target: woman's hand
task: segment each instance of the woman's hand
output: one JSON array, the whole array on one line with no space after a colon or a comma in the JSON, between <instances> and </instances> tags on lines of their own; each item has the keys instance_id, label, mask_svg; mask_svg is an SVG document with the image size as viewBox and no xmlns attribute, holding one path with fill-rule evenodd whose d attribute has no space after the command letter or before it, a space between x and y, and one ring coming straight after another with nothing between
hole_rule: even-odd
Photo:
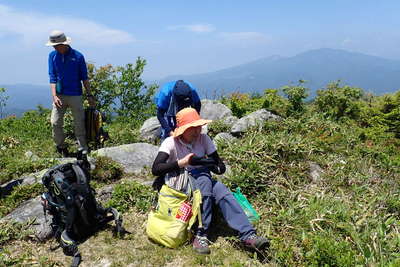
<instances>
[{"instance_id":1,"label":"woman's hand","mask_svg":"<svg viewBox=\"0 0 400 267\"><path fill-rule=\"evenodd\" d=\"M183 158L179 160L178 159L178 164L179 168L183 168L188 166L191 159L195 154L193 153L191 153L187 155Z\"/></svg>"}]
</instances>

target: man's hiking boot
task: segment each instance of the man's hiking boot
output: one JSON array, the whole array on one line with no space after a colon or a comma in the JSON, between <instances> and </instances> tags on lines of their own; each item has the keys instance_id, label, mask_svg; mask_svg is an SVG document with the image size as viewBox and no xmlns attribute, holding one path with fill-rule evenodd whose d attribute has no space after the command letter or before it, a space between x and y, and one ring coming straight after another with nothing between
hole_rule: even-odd
<instances>
[{"instance_id":1,"label":"man's hiking boot","mask_svg":"<svg viewBox=\"0 0 400 267\"><path fill-rule=\"evenodd\" d=\"M63 157L69 157L70 155L68 151L67 147L61 147L57 146L56 149L59 154Z\"/></svg>"},{"instance_id":2,"label":"man's hiking boot","mask_svg":"<svg viewBox=\"0 0 400 267\"><path fill-rule=\"evenodd\" d=\"M269 246L269 241L267 238L258 236L256 234L252 234L250 237L242 241L243 245L246 247L255 249L260 250L260 251L268 248Z\"/></svg>"},{"instance_id":3,"label":"man's hiking boot","mask_svg":"<svg viewBox=\"0 0 400 267\"><path fill-rule=\"evenodd\" d=\"M196 236L194 239L193 243L193 247L194 251L200 254L210 254L209 243L209 241L206 236Z\"/></svg>"}]
</instances>

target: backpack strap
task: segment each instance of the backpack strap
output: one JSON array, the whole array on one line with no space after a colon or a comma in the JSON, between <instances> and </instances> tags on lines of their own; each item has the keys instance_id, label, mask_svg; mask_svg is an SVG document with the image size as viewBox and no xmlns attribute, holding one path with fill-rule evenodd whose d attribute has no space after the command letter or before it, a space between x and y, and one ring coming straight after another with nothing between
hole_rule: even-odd
<instances>
[{"instance_id":1,"label":"backpack strap","mask_svg":"<svg viewBox=\"0 0 400 267\"><path fill-rule=\"evenodd\" d=\"M64 254L68 256L73 256L73 260L71 264L71 267L78 267L81 261L81 255L78 249L76 241L69 237L66 230L64 230L61 235L60 240L60 244L63 249Z\"/></svg>"},{"instance_id":2,"label":"backpack strap","mask_svg":"<svg viewBox=\"0 0 400 267\"><path fill-rule=\"evenodd\" d=\"M185 172L187 173L186 178L187 176L189 186L190 188L190 200L194 205L194 201L193 201L196 196L194 195L200 194L200 192L196 192L199 190L195 184L193 176L189 173L187 169L185 167ZM203 225L202 224L201 212L201 209L199 208L198 207L197 216L198 222L200 229ZM194 222L193 220L193 223L189 222L189 228L191 227ZM199 206L201 203L201 194L199 199L196 201L200 201Z\"/></svg>"},{"instance_id":3,"label":"backpack strap","mask_svg":"<svg viewBox=\"0 0 400 267\"><path fill-rule=\"evenodd\" d=\"M119 213L115 208L110 207L106 209L106 210L107 213L111 213L115 223L115 229L117 234L122 236L123 235L126 233L128 233L129 232L125 230L122 225L122 218Z\"/></svg>"},{"instance_id":4,"label":"backpack strap","mask_svg":"<svg viewBox=\"0 0 400 267\"><path fill-rule=\"evenodd\" d=\"M72 168L74 171L76 175L77 181L78 184L81 185L87 184L87 178L84 172L80 166L75 163L73 165L72 163Z\"/></svg>"}]
</instances>

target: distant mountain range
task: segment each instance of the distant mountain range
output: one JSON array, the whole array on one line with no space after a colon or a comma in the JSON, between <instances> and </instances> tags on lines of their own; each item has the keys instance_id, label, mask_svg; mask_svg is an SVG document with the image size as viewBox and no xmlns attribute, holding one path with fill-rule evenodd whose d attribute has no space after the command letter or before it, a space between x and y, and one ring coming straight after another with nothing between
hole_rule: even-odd
<instances>
[{"instance_id":1,"label":"distant mountain range","mask_svg":"<svg viewBox=\"0 0 400 267\"><path fill-rule=\"evenodd\" d=\"M39 105L50 108L52 103L50 90L49 85L42 85L20 84L15 84L13 85L0 85L0 87L6 88L6 94L9 98L6 104L5 113L9 115L13 115L20 116L24 112L28 110L35 109Z\"/></svg>"},{"instance_id":2,"label":"distant mountain range","mask_svg":"<svg viewBox=\"0 0 400 267\"><path fill-rule=\"evenodd\" d=\"M329 82L340 80L345 84L362 88L377 95L394 92L400 88L400 61L387 59L343 50L324 48L305 52L292 57L273 56L237 66L213 72L191 75L174 75L155 81L160 85L172 80L183 79L189 81L198 88L201 97L212 98L238 91L243 92L261 92L268 88L278 88L291 84L297 84L300 79L307 81L306 86L311 89L311 96L314 96L317 89L325 88ZM49 85L42 85L17 84L13 85L0 85L0 87L5 87L10 98L7 103L7 113L18 115L25 110L37 108L38 103L46 107L51 107L51 97Z\"/></svg>"},{"instance_id":3,"label":"distant mountain range","mask_svg":"<svg viewBox=\"0 0 400 267\"><path fill-rule=\"evenodd\" d=\"M286 85L293 84L297 84L300 79L307 81L306 86L311 89L311 95L314 96L317 89L325 88L328 83L337 80L341 80L343 84L359 87L378 95L397 91L400 87L400 60L391 60L369 55L341 50L324 48L324 49L311 50L292 57L287 57L273 56L237 66L213 72L193 75L176 75L170 76L158 81L158 85L173 80L182 79L190 81L193 85L197 87L203 96L208 96L225 94L237 91L244 92L263 92L264 89L271 88L279 88Z\"/></svg>"}]
</instances>

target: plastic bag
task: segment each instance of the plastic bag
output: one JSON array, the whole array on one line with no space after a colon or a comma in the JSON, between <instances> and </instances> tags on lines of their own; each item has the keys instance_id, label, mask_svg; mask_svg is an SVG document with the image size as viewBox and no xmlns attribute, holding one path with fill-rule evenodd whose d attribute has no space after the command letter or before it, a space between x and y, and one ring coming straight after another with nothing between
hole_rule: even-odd
<instances>
[{"instance_id":1,"label":"plastic bag","mask_svg":"<svg viewBox=\"0 0 400 267\"><path fill-rule=\"evenodd\" d=\"M245 196L241 193L240 188L241 187L237 187L235 192L233 192L233 194L235 198L244 211L247 216L249 220L249 221L254 222L258 221L260 218L259 214L256 211L252 206Z\"/></svg>"}]
</instances>

